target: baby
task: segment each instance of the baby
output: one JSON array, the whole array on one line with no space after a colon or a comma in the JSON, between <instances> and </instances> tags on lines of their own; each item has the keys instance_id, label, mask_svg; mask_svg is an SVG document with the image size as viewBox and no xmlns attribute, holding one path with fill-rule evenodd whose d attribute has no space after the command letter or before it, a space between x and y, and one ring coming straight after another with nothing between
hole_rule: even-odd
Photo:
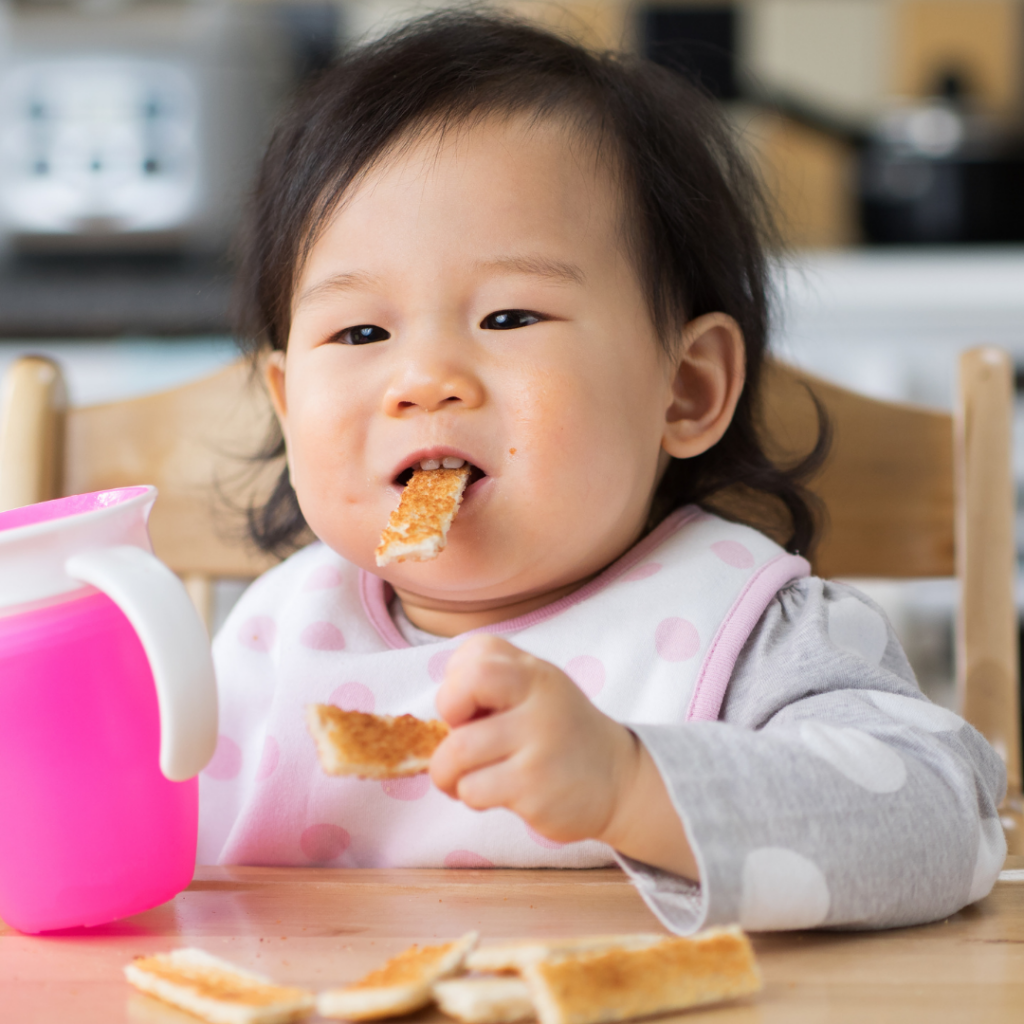
<instances>
[{"instance_id":1,"label":"baby","mask_svg":"<svg viewBox=\"0 0 1024 1024\"><path fill-rule=\"evenodd\" d=\"M272 140L257 183L246 264L247 348L263 372L287 452L287 469L269 503L250 517L256 542L278 551L311 532L317 539L252 584L215 641L223 737L201 784L201 863L358 866L587 867L621 863L664 924L679 932L736 919L750 929L892 926L942 918L990 891L1006 850L997 815L1005 769L985 741L959 718L925 700L882 612L853 588L813 578L806 560L814 525L797 473L771 464L753 427L766 340L767 271L759 191L711 101L675 74L630 57L597 56L527 25L476 14L442 13L350 53L299 100ZM432 757L429 776L382 782L325 776L304 723L307 703L445 719L453 729ZM470 481L444 550L436 559L376 565L375 547L413 469L469 464ZM716 493L734 484L785 510L792 528L777 539L711 513Z\"/></svg>"}]
</instances>

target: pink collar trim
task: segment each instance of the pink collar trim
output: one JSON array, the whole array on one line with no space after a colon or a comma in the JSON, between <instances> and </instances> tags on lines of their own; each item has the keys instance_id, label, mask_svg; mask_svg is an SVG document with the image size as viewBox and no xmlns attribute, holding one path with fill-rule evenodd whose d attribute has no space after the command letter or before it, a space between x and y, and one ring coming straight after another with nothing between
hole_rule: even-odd
<instances>
[{"instance_id":1,"label":"pink collar trim","mask_svg":"<svg viewBox=\"0 0 1024 1024\"><path fill-rule=\"evenodd\" d=\"M700 508L691 505L676 510L668 516L650 533L594 579L573 593L537 610L518 617L462 633L461 638L476 633L514 633L546 621L587 600L616 581L645 558L686 524L704 515ZM403 649L411 646L401 634L391 617L388 607L393 591L389 584L374 574L361 570L359 576L359 593L365 614L384 642L392 649Z\"/></svg>"},{"instance_id":2,"label":"pink collar trim","mask_svg":"<svg viewBox=\"0 0 1024 1024\"><path fill-rule=\"evenodd\" d=\"M810 575L811 566L804 558L783 552L760 567L747 582L717 630L698 674L687 715L687 721L699 720L714 721L719 718L722 704L737 660L749 637L770 603L781 589L793 580Z\"/></svg>"}]
</instances>

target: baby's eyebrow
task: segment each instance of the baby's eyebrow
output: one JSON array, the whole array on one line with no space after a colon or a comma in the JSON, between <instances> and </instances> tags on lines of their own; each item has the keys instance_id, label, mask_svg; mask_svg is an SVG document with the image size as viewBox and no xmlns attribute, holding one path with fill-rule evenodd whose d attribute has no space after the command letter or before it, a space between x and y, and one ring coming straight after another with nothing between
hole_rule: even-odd
<instances>
[{"instance_id":1,"label":"baby's eyebrow","mask_svg":"<svg viewBox=\"0 0 1024 1024\"><path fill-rule=\"evenodd\" d=\"M585 284L585 274L579 266L569 262L538 256L502 256L482 262L479 266L486 270L500 270L549 278L581 285Z\"/></svg>"},{"instance_id":2,"label":"baby's eyebrow","mask_svg":"<svg viewBox=\"0 0 1024 1024\"><path fill-rule=\"evenodd\" d=\"M379 283L379 279L374 275L363 272L351 272L334 275L313 285L300 294L294 303L293 309L297 309L307 303L326 294L363 287L370 287Z\"/></svg>"}]
</instances>

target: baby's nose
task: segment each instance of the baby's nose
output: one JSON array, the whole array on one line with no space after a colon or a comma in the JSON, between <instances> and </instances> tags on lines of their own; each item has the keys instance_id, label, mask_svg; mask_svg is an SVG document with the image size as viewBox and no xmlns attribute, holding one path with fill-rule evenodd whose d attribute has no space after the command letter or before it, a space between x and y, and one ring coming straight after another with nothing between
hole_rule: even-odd
<instances>
[{"instance_id":1,"label":"baby's nose","mask_svg":"<svg viewBox=\"0 0 1024 1024\"><path fill-rule=\"evenodd\" d=\"M483 403L484 389L476 370L472 340L461 337L451 326L431 325L419 332L412 332L394 352L396 358L394 374L384 397L384 413L389 416L408 416L417 412L435 413L443 409L475 409Z\"/></svg>"},{"instance_id":2,"label":"baby's nose","mask_svg":"<svg viewBox=\"0 0 1024 1024\"><path fill-rule=\"evenodd\" d=\"M384 401L384 412L390 416L403 416L417 411L435 412L445 408L476 408L484 402L484 388L476 375L467 369L442 364L435 366L414 363L405 365L402 372L387 390Z\"/></svg>"}]
</instances>

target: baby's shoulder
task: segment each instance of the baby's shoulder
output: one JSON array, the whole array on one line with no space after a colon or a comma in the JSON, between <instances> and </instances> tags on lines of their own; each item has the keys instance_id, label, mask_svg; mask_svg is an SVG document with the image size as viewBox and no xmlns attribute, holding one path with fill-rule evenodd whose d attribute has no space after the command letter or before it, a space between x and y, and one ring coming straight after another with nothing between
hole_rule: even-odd
<instances>
[{"instance_id":1,"label":"baby's shoulder","mask_svg":"<svg viewBox=\"0 0 1024 1024\"><path fill-rule=\"evenodd\" d=\"M884 609L868 595L851 584L811 576L791 581L779 590L752 631L736 668L761 677L768 675L814 676L822 680L834 676L848 681L852 677L873 677L880 674L912 682L914 677L898 637Z\"/></svg>"}]
</instances>

